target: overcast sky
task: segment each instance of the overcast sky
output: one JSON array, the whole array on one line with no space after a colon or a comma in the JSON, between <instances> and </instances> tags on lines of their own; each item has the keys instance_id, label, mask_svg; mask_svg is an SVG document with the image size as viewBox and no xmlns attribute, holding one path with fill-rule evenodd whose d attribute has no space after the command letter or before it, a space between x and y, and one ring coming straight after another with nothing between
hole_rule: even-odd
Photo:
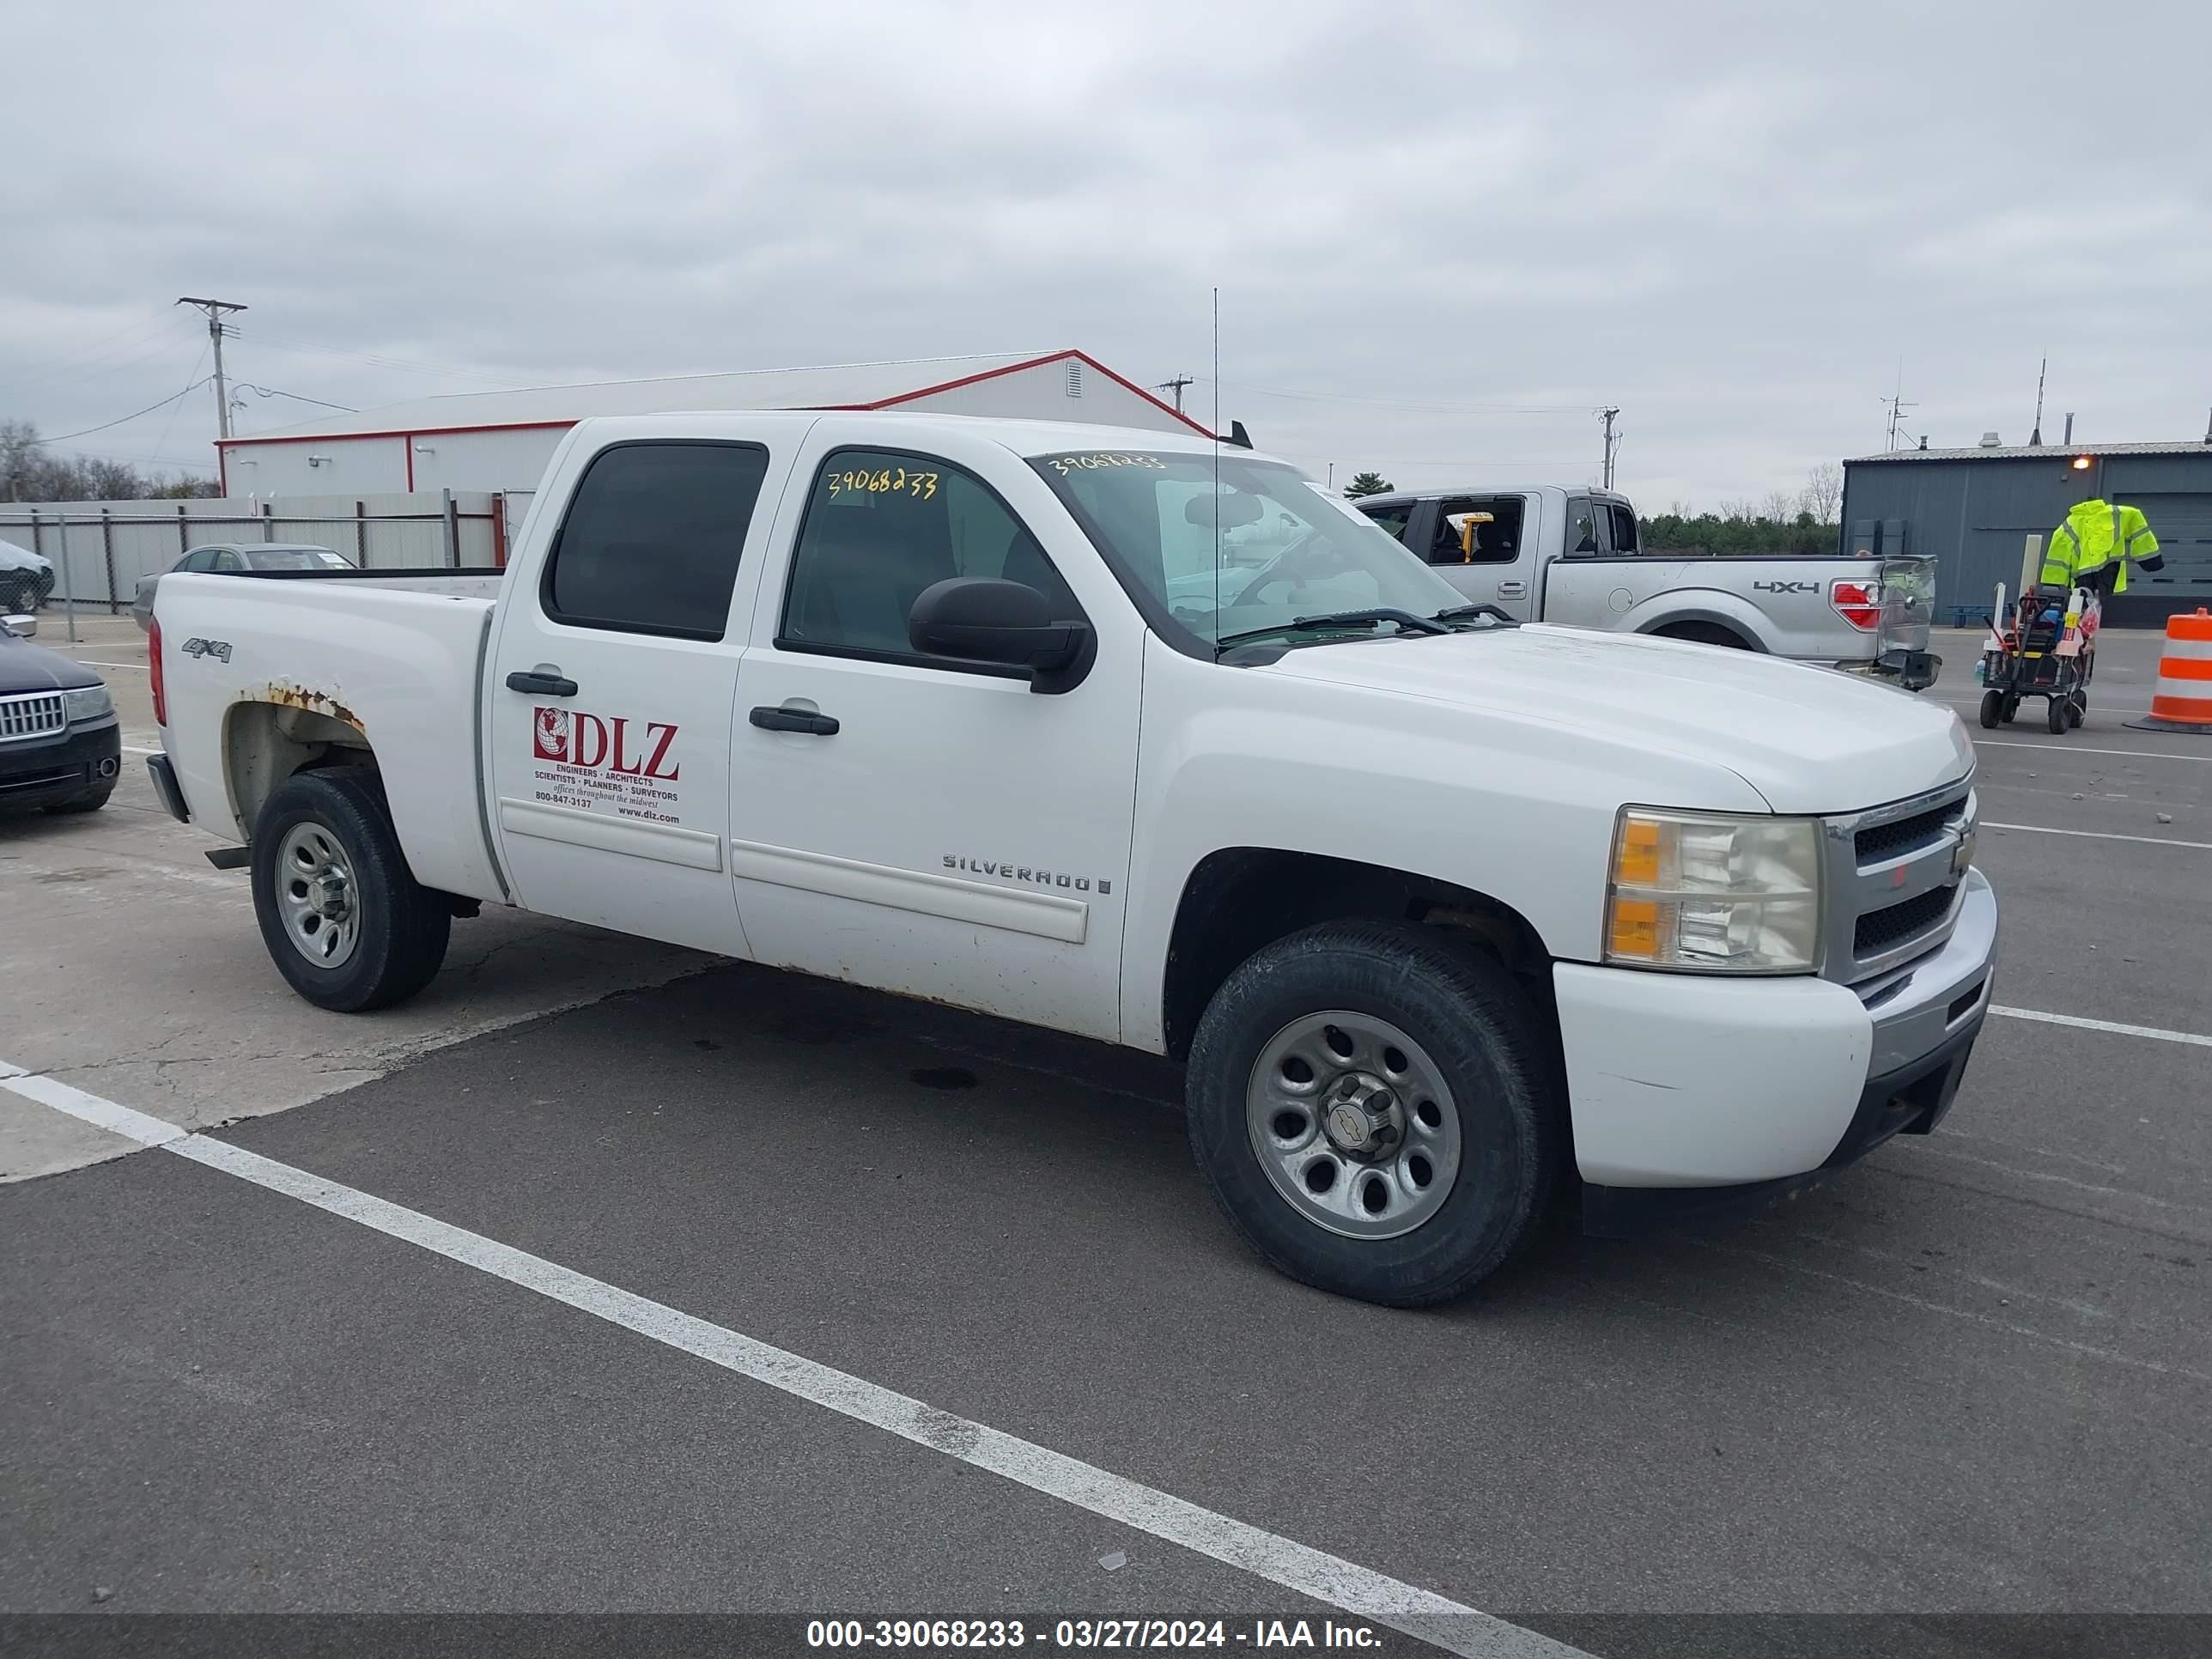
<instances>
[{"instance_id":1,"label":"overcast sky","mask_svg":"<svg viewBox=\"0 0 2212 1659\"><path fill-rule=\"evenodd\" d=\"M2074 410L2081 441L2199 436L2212 394L2212 4L2166 3L1474 4L876 4L285 3L11 0L0 21L14 155L0 174L0 411L62 434L131 412L206 374L204 324L168 303L182 293L247 302L228 366L245 383L355 406L488 386L1074 345L1146 384L1192 374L1191 408L1211 415L1210 289L1221 288L1221 411L1316 474L1374 466L1401 484L1589 479L1600 462L1599 404L1620 406L1620 482L1649 512L1794 489L1814 463L1880 448L1901 372L1908 431L1940 447L2028 434L2039 356L2051 358L2045 435ZM64 447L211 471L212 392ZM328 411L249 392L240 430L268 430Z\"/></svg>"}]
</instances>

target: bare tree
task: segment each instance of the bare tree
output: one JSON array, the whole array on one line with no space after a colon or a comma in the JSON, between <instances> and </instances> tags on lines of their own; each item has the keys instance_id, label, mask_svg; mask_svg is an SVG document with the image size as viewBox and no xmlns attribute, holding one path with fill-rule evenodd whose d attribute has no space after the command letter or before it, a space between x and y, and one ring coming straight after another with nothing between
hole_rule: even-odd
<instances>
[{"instance_id":1,"label":"bare tree","mask_svg":"<svg viewBox=\"0 0 2212 1659\"><path fill-rule=\"evenodd\" d=\"M42 443L32 422L0 419L0 500L36 503L85 501L151 499L161 496L212 495L218 492L216 483L179 473L173 477L142 471L126 462L96 457L76 457L57 453Z\"/></svg>"},{"instance_id":2,"label":"bare tree","mask_svg":"<svg viewBox=\"0 0 2212 1659\"><path fill-rule=\"evenodd\" d=\"M1810 514L1816 524L1826 525L1839 523L1844 478L1843 468L1835 462L1822 462L1810 469L1799 498L1800 509Z\"/></svg>"}]
</instances>

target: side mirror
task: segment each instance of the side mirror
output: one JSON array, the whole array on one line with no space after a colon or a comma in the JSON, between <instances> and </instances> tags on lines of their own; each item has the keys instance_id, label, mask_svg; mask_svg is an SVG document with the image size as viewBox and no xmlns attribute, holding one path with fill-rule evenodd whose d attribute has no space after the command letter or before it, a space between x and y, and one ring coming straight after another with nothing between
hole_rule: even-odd
<instances>
[{"instance_id":1,"label":"side mirror","mask_svg":"<svg viewBox=\"0 0 2212 1659\"><path fill-rule=\"evenodd\" d=\"M1033 690L1054 694L1071 689L1085 676L1095 654L1095 634L1085 621L1054 621L1049 603L1042 592L1020 582L986 578L953 578L933 584L917 597L908 614L908 641L919 653L1030 668Z\"/></svg>"},{"instance_id":2,"label":"side mirror","mask_svg":"<svg viewBox=\"0 0 2212 1659\"><path fill-rule=\"evenodd\" d=\"M34 637L39 630L36 617L27 614L14 614L0 617L0 628L18 637L27 638Z\"/></svg>"}]
</instances>

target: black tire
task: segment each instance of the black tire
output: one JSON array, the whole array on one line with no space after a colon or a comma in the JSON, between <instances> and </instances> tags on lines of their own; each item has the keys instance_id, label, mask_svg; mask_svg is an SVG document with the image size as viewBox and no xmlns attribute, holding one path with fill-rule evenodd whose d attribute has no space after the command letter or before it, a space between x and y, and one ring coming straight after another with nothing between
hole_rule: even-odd
<instances>
[{"instance_id":1,"label":"black tire","mask_svg":"<svg viewBox=\"0 0 2212 1659\"><path fill-rule=\"evenodd\" d=\"M2003 724L2008 725L2013 723L2016 718L2021 699L2015 696L2008 696L2005 699L2001 713L2001 719Z\"/></svg>"},{"instance_id":2,"label":"black tire","mask_svg":"<svg viewBox=\"0 0 2212 1659\"><path fill-rule=\"evenodd\" d=\"M2081 726L2086 717L2087 701L2086 692L2077 691L2069 701L2069 722L2071 726L2077 729Z\"/></svg>"},{"instance_id":3,"label":"black tire","mask_svg":"<svg viewBox=\"0 0 2212 1659\"><path fill-rule=\"evenodd\" d=\"M1749 642L1733 629L1720 624L1701 622L1684 622L1654 629L1656 636L1708 644L1735 649L1747 650L1752 648Z\"/></svg>"},{"instance_id":4,"label":"black tire","mask_svg":"<svg viewBox=\"0 0 2212 1659\"><path fill-rule=\"evenodd\" d=\"M2003 693L1994 690L1984 692L1979 707L1979 725L1985 729L1996 729L2001 722L2004 702Z\"/></svg>"},{"instance_id":5,"label":"black tire","mask_svg":"<svg viewBox=\"0 0 2212 1659\"><path fill-rule=\"evenodd\" d=\"M0 612L9 614L28 613L35 609L38 593L38 577L28 572L0 572Z\"/></svg>"},{"instance_id":6,"label":"black tire","mask_svg":"<svg viewBox=\"0 0 2212 1659\"><path fill-rule=\"evenodd\" d=\"M1556 1184L1564 1140L1564 1093L1546 1020L1513 978L1490 957L1413 924L1353 921L1322 924L1271 943L1235 970L1213 997L1196 1030L1186 1076L1188 1128L1196 1159L1229 1221L1261 1256L1285 1274L1325 1291L1383 1305L1415 1308L1467 1293L1508 1261L1534 1236ZM1457 1173L1437 1208L1411 1231L1387 1239L1348 1237L1307 1218L1269 1179L1248 1128L1247 1091L1265 1048L1300 1018L1333 1011L1368 1015L1395 1025L1424 1049L1450 1089L1462 1146Z\"/></svg>"},{"instance_id":7,"label":"black tire","mask_svg":"<svg viewBox=\"0 0 2212 1659\"><path fill-rule=\"evenodd\" d=\"M257 915L266 946L279 972L303 998L325 1009L354 1013L394 1005L419 992L435 975L445 957L452 921L447 901L416 882L400 849L376 775L366 769L343 768L296 774L271 793L257 819L252 847L252 883ZM349 958L333 969L311 962L291 940L278 895L278 854L287 833L305 823L318 825L339 844L351 866L360 934Z\"/></svg>"},{"instance_id":8,"label":"black tire","mask_svg":"<svg viewBox=\"0 0 2212 1659\"><path fill-rule=\"evenodd\" d=\"M56 815L86 813L98 811L106 804L113 792L116 784L111 780L102 781L76 795L46 805L43 809L48 813Z\"/></svg>"},{"instance_id":9,"label":"black tire","mask_svg":"<svg viewBox=\"0 0 2212 1659\"><path fill-rule=\"evenodd\" d=\"M2066 699L2060 696L2052 696L2046 699L2046 720L2048 731L2054 735L2063 735L2069 728L2069 706Z\"/></svg>"}]
</instances>

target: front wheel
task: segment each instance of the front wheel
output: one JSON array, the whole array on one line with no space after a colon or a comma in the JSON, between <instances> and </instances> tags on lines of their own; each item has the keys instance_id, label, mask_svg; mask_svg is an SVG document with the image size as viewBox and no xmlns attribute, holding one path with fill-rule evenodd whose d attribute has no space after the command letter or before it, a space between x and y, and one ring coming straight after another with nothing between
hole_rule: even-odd
<instances>
[{"instance_id":1,"label":"front wheel","mask_svg":"<svg viewBox=\"0 0 2212 1659\"><path fill-rule=\"evenodd\" d=\"M2046 700L2046 722L2049 732L2054 735L2063 735L2069 728L2069 702L2065 697L2054 696Z\"/></svg>"},{"instance_id":2,"label":"front wheel","mask_svg":"<svg viewBox=\"0 0 2212 1659\"><path fill-rule=\"evenodd\" d=\"M427 986L443 962L452 920L447 902L415 881L400 848L374 774L361 768L296 774L272 793L257 820L252 848L252 891L264 942L280 973L303 998L337 1012L362 1012L398 1003Z\"/></svg>"},{"instance_id":3,"label":"front wheel","mask_svg":"<svg viewBox=\"0 0 2212 1659\"><path fill-rule=\"evenodd\" d=\"M1217 993L1198 1027L1186 1076L1189 1129L1197 1162L1232 1224L1271 1266L1320 1289L1389 1306L1421 1306L1471 1291L1525 1244L1540 1218L1558 1170L1563 1114L1543 1019L1510 975L1489 957L1413 924L1347 921L1321 925L1273 943L1239 967Z\"/></svg>"},{"instance_id":4,"label":"front wheel","mask_svg":"<svg viewBox=\"0 0 2212 1659\"><path fill-rule=\"evenodd\" d=\"M1984 692L1980 701L1978 717L1980 726L1985 729L1996 729L2000 726L2005 697L2001 690L1991 690Z\"/></svg>"}]
</instances>

